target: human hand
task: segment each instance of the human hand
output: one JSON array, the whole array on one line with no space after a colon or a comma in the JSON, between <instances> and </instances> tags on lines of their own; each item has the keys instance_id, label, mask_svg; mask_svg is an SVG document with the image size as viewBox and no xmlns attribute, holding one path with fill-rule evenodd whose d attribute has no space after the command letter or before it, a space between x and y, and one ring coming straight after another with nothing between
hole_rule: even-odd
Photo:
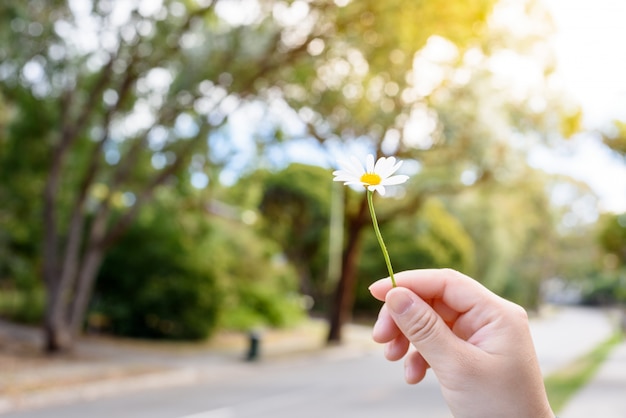
<instances>
[{"instance_id":1,"label":"human hand","mask_svg":"<svg viewBox=\"0 0 626 418\"><path fill-rule=\"evenodd\" d=\"M405 357L405 378L408 383L418 383L423 379L428 368L432 368L439 382L444 397L453 415L457 418L473 417L540 418L554 417L549 404L529 328L527 314L523 308L496 295L474 280L454 270L408 270L395 275L398 287L393 289L388 279L379 280L370 286L371 295L384 302L373 330L374 341L386 343L385 355L388 360L394 361ZM408 350L411 343L417 350Z\"/></svg>"}]
</instances>

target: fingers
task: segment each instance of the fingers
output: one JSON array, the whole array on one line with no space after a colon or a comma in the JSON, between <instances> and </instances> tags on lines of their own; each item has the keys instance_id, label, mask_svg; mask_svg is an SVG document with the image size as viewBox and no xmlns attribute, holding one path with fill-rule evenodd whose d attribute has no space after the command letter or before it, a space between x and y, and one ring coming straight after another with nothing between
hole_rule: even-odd
<instances>
[{"instance_id":1,"label":"fingers","mask_svg":"<svg viewBox=\"0 0 626 418\"><path fill-rule=\"evenodd\" d=\"M383 305L381 309L377 320L373 328L372 335L375 342L382 343L387 343L394 339L399 335L402 335L399 329L393 320L388 311L386 305Z\"/></svg>"},{"instance_id":2,"label":"fingers","mask_svg":"<svg viewBox=\"0 0 626 418\"><path fill-rule=\"evenodd\" d=\"M398 287L404 287L410 289L423 300L441 299L445 305L455 312L460 313L466 312L478 305L483 304L489 300L498 297L476 281L456 271L449 269L425 269L423 270L413 270L397 273L395 277ZM382 279L370 285L370 291L375 298L384 301L387 293L393 288L389 279Z\"/></svg>"},{"instance_id":3,"label":"fingers","mask_svg":"<svg viewBox=\"0 0 626 418\"><path fill-rule=\"evenodd\" d=\"M477 332L501 315L503 300L472 279L454 270L444 269L442 270L416 270L403 272L396 274L397 288L393 288L389 279L380 280L369 286L373 296L385 302L381 310L373 331L374 340L381 343L386 343L385 356L390 360L397 360L405 356L405 377L408 383L416 383L422 380L428 367L432 367L438 374L449 375L470 358L478 358L481 354L478 346L484 345L485 333ZM407 354L411 344L417 349L417 353Z\"/></svg>"},{"instance_id":4,"label":"fingers","mask_svg":"<svg viewBox=\"0 0 626 418\"><path fill-rule=\"evenodd\" d=\"M455 353L461 352L466 347L459 347L466 343L456 337L441 317L425 302L410 290L398 286L386 293L386 305L388 314L393 320L398 328L410 343L412 343L425 361L432 365L444 364L457 357ZM419 378L420 366L413 363L415 373L413 379ZM411 362L418 362L414 358ZM398 351L399 348L392 348ZM393 354L397 354L395 350Z\"/></svg>"},{"instance_id":5,"label":"fingers","mask_svg":"<svg viewBox=\"0 0 626 418\"><path fill-rule=\"evenodd\" d=\"M424 377L429 365L418 352L411 352L408 356L410 343L406 337L401 332L391 317L385 305L383 305L376 323L373 330L373 337L376 342L382 343L386 343L385 350L385 356L388 361L396 361L406 356L405 363L405 378L408 384L415 384L420 382Z\"/></svg>"},{"instance_id":6,"label":"fingers","mask_svg":"<svg viewBox=\"0 0 626 418\"><path fill-rule=\"evenodd\" d=\"M420 353L416 351L413 351L406 357L405 362L405 379L408 384L417 384L423 380L429 367L428 364Z\"/></svg>"},{"instance_id":7,"label":"fingers","mask_svg":"<svg viewBox=\"0 0 626 418\"><path fill-rule=\"evenodd\" d=\"M399 360L404 357L407 352L408 352L410 343L407 339L403 334L400 334L393 339L385 346L385 357L390 361L395 361Z\"/></svg>"},{"instance_id":8,"label":"fingers","mask_svg":"<svg viewBox=\"0 0 626 418\"><path fill-rule=\"evenodd\" d=\"M410 344L406 337L402 334L389 314L385 305L382 306L379 316L373 328L372 335L375 342L382 343L386 343L385 350L385 357L391 361L396 361L402 358L407 352Z\"/></svg>"}]
</instances>

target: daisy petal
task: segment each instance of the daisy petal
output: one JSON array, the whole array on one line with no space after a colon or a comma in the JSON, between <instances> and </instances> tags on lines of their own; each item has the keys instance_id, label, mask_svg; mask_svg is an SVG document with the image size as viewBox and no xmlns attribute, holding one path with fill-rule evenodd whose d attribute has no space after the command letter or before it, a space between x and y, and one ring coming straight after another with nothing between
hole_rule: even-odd
<instances>
[{"instance_id":1,"label":"daisy petal","mask_svg":"<svg viewBox=\"0 0 626 418\"><path fill-rule=\"evenodd\" d=\"M374 157L372 154L368 154L367 156L366 163L366 172L369 173L373 173L377 172L375 170Z\"/></svg>"},{"instance_id":2,"label":"daisy petal","mask_svg":"<svg viewBox=\"0 0 626 418\"><path fill-rule=\"evenodd\" d=\"M409 177L405 175L395 175L397 176L392 176L385 179L380 183L384 185L384 186L395 185L401 184L407 181Z\"/></svg>"},{"instance_id":3,"label":"daisy petal","mask_svg":"<svg viewBox=\"0 0 626 418\"><path fill-rule=\"evenodd\" d=\"M345 181L345 185L359 185L366 186L363 182L355 180L348 180L350 181Z\"/></svg>"},{"instance_id":4,"label":"daisy petal","mask_svg":"<svg viewBox=\"0 0 626 418\"><path fill-rule=\"evenodd\" d=\"M355 176L361 176L364 172L364 170L361 164L357 161L353 161L341 160L343 161L339 161L340 169L340 170Z\"/></svg>"},{"instance_id":5,"label":"daisy petal","mask_svg":"<svg viewBox=\"0 0 626 418\"><path fill-rule=\"evenodd\" d=\"M390 176L398 170L402 164L402 160L396 163L394 158L393 161L385 167L384 166L384 171L380 172L381 177L385 178Z\"/></svg>"},{"instance_id":6,"label":"daisy petal","mask_svg":"<svg viewBox=\"0 0 626 418\"><path fill-rule=\"evenodd\" d=\"M377 161L375 166L374 171L382 177L385 177L389 175L387 173L395 163L395 157L391 157L387 158L383 157Z\"/></svg>"},{"instance_id":7,"label":"daisy petal","mask_svg":"<svg viewBox=\"0 0 626 418\"><path fill-rule=\"evenodd\" d=\"M366 171L362 164L356 157L352 156L351 159L351 167L355 168L353 169L354 172L359 174L360 175L364 174Z\"/></svg>"}]
</instances>

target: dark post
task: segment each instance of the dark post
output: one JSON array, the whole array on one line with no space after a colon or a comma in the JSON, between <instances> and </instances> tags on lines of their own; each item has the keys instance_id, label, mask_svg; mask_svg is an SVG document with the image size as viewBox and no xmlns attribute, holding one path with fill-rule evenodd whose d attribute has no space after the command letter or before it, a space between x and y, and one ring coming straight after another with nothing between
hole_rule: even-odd
<instances>
[{"instance_id":1,"label":"dark post","mask_svg":"<svg viewBox=\"0 0 626 418\"><path fill-rule=\"evenodd\" d=\"M261 340L259 331L252 331L248 332L248 339L249 345L248 352L246 358L247 361L254 361L258 360L260 348L260 340Z\"/></svg>"}]
</instances>

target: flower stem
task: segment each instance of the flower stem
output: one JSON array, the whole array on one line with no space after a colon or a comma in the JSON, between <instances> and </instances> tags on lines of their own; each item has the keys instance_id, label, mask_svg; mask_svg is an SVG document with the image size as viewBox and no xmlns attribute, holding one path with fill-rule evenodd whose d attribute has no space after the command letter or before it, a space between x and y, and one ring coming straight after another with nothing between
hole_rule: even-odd
<instances>
[{"instance_id":1,"label":"flower stem","mask_svg":"<svg viewBox=\"0 0 626 418\"><path fill-rule=\"evenodd\" d=\"M382 251L387 267L393 287L396 287L396 283L389 255L381 234L374 209L373 200L373 192L367 189L367 196L368 204L373 224L374 230Z\"/></svg>"}]
</instances>

